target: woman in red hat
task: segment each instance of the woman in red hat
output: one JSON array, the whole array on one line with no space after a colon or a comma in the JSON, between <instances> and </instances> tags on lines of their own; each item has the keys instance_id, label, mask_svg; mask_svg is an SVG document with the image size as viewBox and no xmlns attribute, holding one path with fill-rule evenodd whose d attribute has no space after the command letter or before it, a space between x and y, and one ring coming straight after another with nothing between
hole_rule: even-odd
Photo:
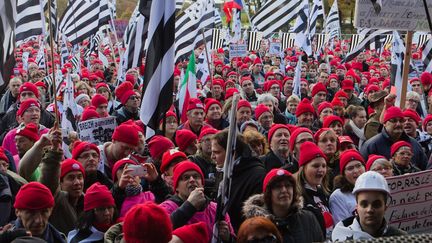
<instances>
[{"instance_id":1,"label":"woman in red hat","mask_svg":"<svg viewBox=\"0 0 432 243\"><path fill-rule=\"evenodd\" d=\"M419 168L412 164L413 152L413 150L411 144L405 141L401 141L394 143L391 147L391 161L393 165L393 175L397 176L398 175L402 175L408 173L412 173L421 171Z\"/></svg>"},{"instance_id":2,"label":"woman in red hat","mask_svg":"<svg viewBox=\"0 0 432 243\"><path fill-rule=\"evenodd\" d=\"M366 141L366 138L364 134L364 127L367 121L367 114L365 108L362 106L357 106L351 105L346 109L346 113L347 113L349 118L345 123L344 128L345 134L349 136L357 147L360 149L362 144Z\"/></svg>"},{"instance_id":3,"label":"woman in red hat","mask_svg":"<svg viewBox=\"0 0 432 243\"><path fill-rule=\"evenodd\" d=\"M339 173L339 153L338 148L339 146L338 141L338 137L332 129L328 128L322 128L316 132L314 136L314 140L315 140L318 146L323 152L327 158L327 162L329 179L329 189L333 189L333 180Z\"/></svg>"}]
</instances>

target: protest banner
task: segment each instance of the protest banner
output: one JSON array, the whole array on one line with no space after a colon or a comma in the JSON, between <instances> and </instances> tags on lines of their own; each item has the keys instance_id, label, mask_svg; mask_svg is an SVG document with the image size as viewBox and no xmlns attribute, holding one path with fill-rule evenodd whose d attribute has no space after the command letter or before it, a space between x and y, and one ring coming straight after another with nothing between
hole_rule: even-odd
<instances>
[{"instance_id":1,"label":"protest banner","mask_svg":"<svg viewBox=\"0 0 432 243\"><path fill-rule=\"evenodd\" d=\"M230 59L234 58L235 57L243 57L247 56L247 45L245 44L231 44L229 47L229 53Z\"/></svg>"},{"instance_id":2,"label":"protest banner","mask_svg":"<svg viewBox=\"0 0 432 243\"><path fill-rule=\"evenodd\" d=\"M399 229L407 231L409 233L417 233L430 232L432 228L432 170L420 172L387 178L387 182L391 191L391 200L385 216L389 224Z\"/></svg>"},{"instance_id":3,"label":"protest banner","mask_svg":"<svg viewBox=\"0 0 432 243\"><path fill-rule=\"evenodd\" d=\"M109 117L101 118L84 121L78 123L78 128L79 136L80 140L90 142L99 145L112 140L112 135L116 126L117 126L115 117Z\"/></svg>"},{"instance_id":4,"label":"protest banner","mask_svg":"<svg viewBox=\"0 0 432 243\"><path fill-rule=\"evenodd\" d=\"M358 28L384 29L389 30L424 31L429 32L430 30L423 1L417 0L406 0L402 1L388 0L382 0L380 8L373 4L371 0L356 0L354 26ZM431 12L432 0L427 0L428 8Z\"/></svg>"}]
</instances>

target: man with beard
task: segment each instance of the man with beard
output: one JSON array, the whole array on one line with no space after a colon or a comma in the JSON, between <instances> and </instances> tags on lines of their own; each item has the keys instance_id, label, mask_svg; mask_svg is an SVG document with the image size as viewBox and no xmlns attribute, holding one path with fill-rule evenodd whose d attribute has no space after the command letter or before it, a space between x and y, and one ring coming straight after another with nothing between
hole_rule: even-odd
<instances>
[{"instance_id":1,"label":"man with beard","mask_svg":"<svg viewBox=\"0 0 432 243\"><path fill-rule=\"evenodd\" d=\"M384 126L381 132L365 142L361 149L361 154L366 160L370 154L377 154L382 155L389 159L390 159L391 145L398 141L405 141L411 144L414 154L412 161L414 161L414 165L423 170L425 170L427 166L428 161L426 156L421 146L415 139L410 137L405 133L403 129L404 119L404 115L400 108L393 106L389 107L391 108L385 109L385 113L382 120Z\"/></svg>"}]
</instances>

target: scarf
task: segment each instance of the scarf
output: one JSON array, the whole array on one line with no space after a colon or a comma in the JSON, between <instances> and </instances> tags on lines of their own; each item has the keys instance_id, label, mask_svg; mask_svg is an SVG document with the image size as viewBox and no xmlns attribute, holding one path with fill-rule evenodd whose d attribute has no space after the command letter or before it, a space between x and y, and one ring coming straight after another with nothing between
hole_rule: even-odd
<instances>
[{"instance_id":1,"label":"scarf","mask_svg":"<svg viewBox=\"0 0 432 243\"><path fill-rule=\"evenodd\" d=\"M141 193L142 191L142 186L140 184L134 185L130 184L126 186L125 191L126 197L136 196L137 195Z\"/></svg>"},{"instance_id":2,"label":"scarf","mask_svg":"<svg viewBox=\"0 0 432 243\"><path fill-rule=\"evenodd\" d=\"M359 139L359 143L358 148L360 149L362 145L365 141L366 139L364 135L364 127L362 128L361 129L356 126L354 122L350 119L349 122L349 124L352 128L353 132Z\"/></svg>"}]
</instances>

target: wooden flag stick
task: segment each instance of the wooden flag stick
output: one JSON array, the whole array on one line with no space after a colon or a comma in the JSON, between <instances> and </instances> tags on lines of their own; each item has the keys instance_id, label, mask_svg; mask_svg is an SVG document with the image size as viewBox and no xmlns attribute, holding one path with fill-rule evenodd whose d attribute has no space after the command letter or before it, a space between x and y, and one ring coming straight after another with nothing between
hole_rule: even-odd
<instances>
[{"instance_id":1,"label":"wooden flag stick","mask_svg":"<svg viewBox=\"0 0 432 243\"><path fill-rule=\"evenodd\" d=\"M403 66L402 83L401 91L400 104L400 108L403 109L405 108L405 103L407 90L408 80L408 75L410 67L411 51L412 39L414 31L408 31L406 36L405 43L406 50L405 53Z\"/></svg>"},{"instance_id":2,"label":"wooden flag stick","mask_svg":"<svg viewBox=\"0 0 432 243\"><path fill-rule=\"evenodd\" d=\"M204 44L204 48L205 54L207 61L207 63L209 71L210 80L211 84L213 82L213 78L210 61L208 54L207 43L206 38L204 33L204 29L202 29L201 33L202 33ZM201 82L203 85L203 87L206 83L206 80L201 80Z\"/></svg>"},{"instance_id":3,"label":"wooden flag stick","mask_svg":"<svg viewBox=\"0 0 432 243\"><path fill-rule=\"evenodd\" d=\"M58 107L56 97L57 93L56 80L56 73L54 55L53 31L52 27L51 12L51 4L52 0L48 0L49 12L49 23L50 39L50 43L51 61L53 70L52 75L53 80L52 85L53 94L54 102L55 122L53 127L58 128L60 124L59 121Z\"/></svg>"}]
</instances>

